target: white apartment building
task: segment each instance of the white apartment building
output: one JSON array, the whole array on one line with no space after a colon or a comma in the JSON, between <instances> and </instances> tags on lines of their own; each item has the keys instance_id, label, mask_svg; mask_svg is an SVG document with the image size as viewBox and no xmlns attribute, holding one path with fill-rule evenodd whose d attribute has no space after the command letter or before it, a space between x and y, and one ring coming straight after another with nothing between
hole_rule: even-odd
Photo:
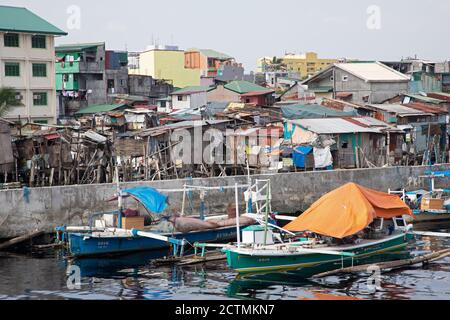
<instances>
[{"instance_id":1,"label":"white apartment building","mask_svg":"<svg viewBox=\"0 0 450 320\"><path fill-rule=\"evenodd\" d=\"M56 98L55 69L55 37L68 34L59 29L25 8L6 6L0 6L0 87L13 88L16 92L16 96L21 105L13 108L4 118L15 121L20 119L22 123L31 122L46 124L53 124L57 123L58 113Z\"/></svg>"}]
</instances>

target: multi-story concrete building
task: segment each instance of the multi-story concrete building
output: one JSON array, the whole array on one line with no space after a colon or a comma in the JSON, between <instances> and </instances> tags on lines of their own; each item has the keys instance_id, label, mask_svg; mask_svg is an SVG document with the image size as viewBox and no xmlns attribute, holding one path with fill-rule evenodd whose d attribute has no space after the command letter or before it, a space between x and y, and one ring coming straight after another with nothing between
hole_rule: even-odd
<instances>
[{"instance_id":1,"label":"multi-story concrete building","mask_svg":"<svg viewBox=\"0 0 450 320\"><path fill-rule=\"evenodd\" d=\"M318 58L318 54L314 52L308 52L304 54L293 54L289 53L281 58L276 58L264 57L257 60L257 72L266 73L264 72L282 71L299 74L298 75L302 80L313 75L318 72L327 68L331 64L338 62L338 59L326 59Z\"/></svg>"},{"instance_id":2,"label":"multi-story concrete building","mask_svg":"<svg viewBox=\"0 0 450 320\"><path fill-rule=\"evenodd\" d=\"M308 91L314 93L317 99L324 98L335 98L362 105L369 103L376 104L382 103L394 97L408 92L410 77L399 72L379 62L357 62L355 63L337 63L330 66L302 83L308 86Z\"/></svg>"},{"instance_id":3,"label":"multi-story concrete building","mask_svg":"<svg viewBox=\"0 0 450 320\"><path fill-rule=\"evenodd\" d=\"M6 6L0 6L0 87L6 87L13 88L16 92L16 96L20 106L14 107L5 117L15 121L19 119L23 122L31 122L47 124L52 124L56 123L58 116L55 85L55 56L54 37L68 34L25 8Z\"/></svg>"},{"instance_id":4,"label":"multi-story concrete building","mask_svg":"<svg viewBox=\"0 0 450 320\"><path fill-rule=\"evenodd\" d=\"M115 94L128 94L128 57L127 52L106 50L105 42L98 43L74 44L63 45L56 47L56 86L61 116L71 116L77 111L90 105L103 104L112 102L113 98L108 95Z\"/></svg>"},{"instance_id":5,"label":"multi-story concrete building","mask_svg":"<svg viewBox=\"0 0 450 320\"><path fill-rule=\"evenodd\" d=\"M313 52L309 52L300 55L292 54L287 54L281 59L286 66L286 70L291 72L295 72L299 74L301 78L306 78L311 76L327 68L331 64L332 64L338 61L335 59L326 59L318 58L317 53Z\"/></svg>"},{"instance_id":6,"label":"multi-story concrete building","mask_svg":"<svg viewBox=\"0 0 450 320\"><path fill-rule=\"evenodd\" d=\"M188 86L199 86L201 82L200 79L201 73L199 68L186 68L185 61L185 51L181 50L176 46L149 46L146 51L137 54L133 54L129 62L129 74L138 75L145 75L153 77L155 79L171 81L174 87L182 88Z\"/></svg>"},{"instance_id":7,"label":"multi-story concrete building","mask_svg":"<svg viewBox=\"0 0 450 320\"><path fill-rule=\"evenodd\" d=\"M185 52L185 68L190 69L199 69L202 77L216 77L221 75L221 69L222 71L225 64L231 65L233 61L234 63L234 58L228 55L214 50L208 49L190 49Z\"/></svg>"}]
</instances>

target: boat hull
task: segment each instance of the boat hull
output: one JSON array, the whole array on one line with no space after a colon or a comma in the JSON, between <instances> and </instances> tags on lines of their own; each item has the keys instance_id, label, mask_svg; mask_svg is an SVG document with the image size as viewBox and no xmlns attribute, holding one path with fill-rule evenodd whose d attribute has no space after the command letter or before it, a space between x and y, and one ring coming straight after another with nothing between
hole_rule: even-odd
<instances>
[{"instance_id":1,"label":"boat hull","mask_svg":"<svg viewBox=\"0 0 450 320\"><path fill-rule=\"evenodd\" d=\"M414 211L414 218L413 220L410 216L407 222L412 223L428 222L437 221L446 221L444 220L450 221L450 212L443 213L439 212L439 213L435 212L423 211Z\"/></svg>"},{"instance_id":2,"label":"boat hull","mask_svg":"<svg viewBox=\"0 0 450 320\"><path fill-rule=\"evenodd\" d=\"M69 249L72 256L77 257L86 257L125 254L135 252L153 250L159 250L169 248L170 244L158 240L141 237L92 237L87 234L77 233L68 233L69 245ZM164 235L181 240L184 239L192 244L196 242L222 242L235 240L237 234L235 226L224 228L187 233L163 234Z\"/></svg>"},{"instance_id":3,"label":"boat hull","mask_svg":"<svg viewBox=\"0 0 450 320\"><path fill-rule=\"evenodd\" d=\"M372 258L376 258L376 255L385 254L386 252L400 250L404 249L407 245L410 237L404 234L393 237L388 240L375 243L371 245L344 251L355 254L355 257L344 257L319 253L293 253L282 255L267 255L255 253L251 255L249 254L243 254L237 250L225 250L229 267L241 274L258 274L278 272L287 272L306 277L319 273L344 267L349 267L353 265L358 265L366 263Z\"/></svg>"}]
</instances>

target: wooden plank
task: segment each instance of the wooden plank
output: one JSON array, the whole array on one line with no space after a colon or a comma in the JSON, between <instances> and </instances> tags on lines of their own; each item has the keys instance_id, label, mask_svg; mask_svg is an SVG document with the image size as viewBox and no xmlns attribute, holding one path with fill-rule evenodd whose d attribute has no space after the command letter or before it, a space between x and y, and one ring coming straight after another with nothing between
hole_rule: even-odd
<instances>
[{"instance_id":1,"label":"wooden plank","mask_svg":"<svg viewBox=\"0 0 450 320\"><path fill-rule=\"evenodd\" d=\"M42 235L45 233L42 231L36 231L31 233L12 239L1 244L0 245L0 250L4 250L9 248L13 246Z\"/></svg>"},{"instance_id":2,"label":"wooden plank","mask_svg":"<svg viewBox=\"0 0 450 320\"><path fill-rule=\"evenodd\" d=\"M222 261L227 259L226 255L222 254L217 254L213 255L204 257L194 257L190 259L182 259L181 262L177 263L178 266L184 266L200 264L217 261Z\"/></svg>"},{"instance_id":3,"label":"wooden plank","mask_svg":"<svg viewBox=\"0 0 450 320\"><path fill-rule=\"evenodd\" d=\"M366 272L369 268L375 266L380 268L380 270L391 270L413 265L420 263L424 263L436 261L445 257L450 256L450 249L443 250L420 256L414 258L401 260L363 265L353 267L338 269L318 274L313 276L313 278L320 278L343 273L355 273Z\"/></svg>"}]
</instances>

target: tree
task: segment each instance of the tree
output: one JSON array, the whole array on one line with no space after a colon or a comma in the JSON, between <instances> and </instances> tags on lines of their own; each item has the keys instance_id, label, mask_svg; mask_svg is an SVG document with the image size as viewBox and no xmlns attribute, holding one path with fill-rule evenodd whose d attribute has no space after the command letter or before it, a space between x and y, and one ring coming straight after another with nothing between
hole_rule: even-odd
<instances>
[{"instance_id":1,"label":"tree","mask_svg":"<svg viewBox=\"0 0 450 320\"><path fill-rule=\"evenodd\" d=\"M17 100L16 96L16 92L11 88L0 88L0 117L3 117L10 111L11 107L23 105Z\"/></svg>"}]
</instances>

